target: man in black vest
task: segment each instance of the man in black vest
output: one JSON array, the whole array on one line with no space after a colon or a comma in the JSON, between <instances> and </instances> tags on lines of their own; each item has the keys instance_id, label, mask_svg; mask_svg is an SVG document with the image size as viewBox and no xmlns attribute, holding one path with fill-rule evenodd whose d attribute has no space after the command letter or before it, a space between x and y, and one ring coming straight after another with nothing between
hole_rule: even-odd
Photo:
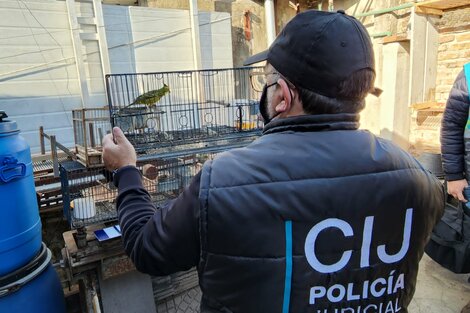
<instances>
[{"instance_id":1,"label":"man in black vest","mask_svg":"<svg viewBox=\"0 0 470 313\"><path fill-rule=\"evenodd\" d=\"M442 122L441 135L441 143L443 166L447 183L447 190L450 195L463 202L467 202L463 192L468 185L466 177L466 171L469 171L470 156L466 155L464 133L467 132L470 101L467 79L463 69L458 75L449 94ZM466 141L470 141L470 136L466 135L467 139Z\"/></svg>"},{"instance_id":2,"label":"man in black vest","mask_svg":"<svg viewBox=\"0 0 470 313\"><path fill-rule=\"evenodd\" d=\"M470 81L470 63L468 63L458 75L449 94L442 121L441 134L441 146L443 167L447 184L447 192L455 198L462 202L461 207L468 216L470 211L468 204L469 196L468 180L470 173L470 156L469 152L470 146L470 125L469 120L470 98ZM470 313L470 302L462 309L461 313ZM463 228L462 231L466 233L470 232L470 229ZM467 265L469 261L463 260ZM469 218L464 215L461 218Z\"/></svg>"},{"instance_id":3,"label":"man in black vest","mask_svg":"<svg viewBox=\"0 0 470 313\"><path fill-rule=\"evenodd\" d=\"M359 130L359 112L364 108L366 95L374 90L375 73L372 45L366 30L357 20L341 11L335 12L307 11L297 15L286 26L268 50L248 59L246 64L267 61L264 72L266 83L260 102L260 111L266 124L261 137L246 147L225 152L205 164L186 190L177 199L156 210L142 184L133 148L119 129L113 129L115 144L109 134L104 140L103 157L108 168L117 170L114 180L119 189L117 208L126 251L140 271L154 275L163 275L197 266L202 293L201 312L293 312L337 313L342 312L406 312L414 293L419 262L433 226L441 215L444 205L443 186L413 158L390 142L376 137L368 131Z\"/></svg>"}]
</instances>

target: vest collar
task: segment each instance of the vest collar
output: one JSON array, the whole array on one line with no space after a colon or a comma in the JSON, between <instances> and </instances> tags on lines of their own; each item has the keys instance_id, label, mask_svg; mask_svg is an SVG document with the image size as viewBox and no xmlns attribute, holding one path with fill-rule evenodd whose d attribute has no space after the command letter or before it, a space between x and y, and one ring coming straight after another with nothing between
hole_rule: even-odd
<instances>
[{"instance_id":1,"label":"vest collar","mask_svg":"<svg viewBox=\"0 0 470 313\"><path fill-rule=\"evenodd\" d=\"M359 128L359 121L360 117L359 114L343 113L339 114L304 115L285 118L274 119L263 128L263 135L273 133L286 131L305 132L320 131L343 130L355 130Z\"/></svg>"}]
</instances>

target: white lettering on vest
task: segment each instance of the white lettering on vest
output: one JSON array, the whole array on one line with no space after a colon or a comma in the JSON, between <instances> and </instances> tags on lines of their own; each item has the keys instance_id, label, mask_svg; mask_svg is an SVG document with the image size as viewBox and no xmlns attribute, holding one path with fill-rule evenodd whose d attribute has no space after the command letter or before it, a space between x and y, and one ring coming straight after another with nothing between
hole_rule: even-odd
<instances>
[{"instance_id":1,"label":"white lettering on vest","mask_svg":"<svg viewBox=\"0 0 470 313\"><path fill-rule=\"evenodd\" d=\"M315 243L318 236L320 232L328 228L338 228L343 232L344 236L348 237L353 236L353 231L350 225L346 222L340 219L333 218L329 218L320 222L313 227L309 232L306 239L304 248L307 260L311 267L321 273L330 273L338 271L342 269L348 263L350 258L352 254L352 250L348 250L343 253L339 261L335 263L330 265L326 265L321 263L316 256L315 249Z\"/></svg>"},{"instance_id":2,"label":"white lettering on vest","mask_svg":"<svg viewBox=\"0 0 470 313\"><path fill-rule=\"evenodd\" d=\"M411 230L413 210L412 208L408 208L406 212L405 223L404 227L403 236L402 246L400 250L394 255L388 255L385 250L385 245L381 245L377 247L378 256L383 262L388 264L397 262L401 260L406 254L409 248L410 237L411 235Z\"/></svg>"},{"instance_id":3,"label":"white lettering on vest","mask_svg":"<svg viewBox=\"0 0 470 313\"><path fill-rule=\"evenodd\" d=\"M304 247L305 254L308 262L313 269L321 273L331 273L339 271L347 265L351 258L353 250L345 250L339 260L335 263L329 265L321 263L318 259L315 249L316 240L321 232L329 228L336 228L340 230L345 237L350 237L355 235L350 224L343 220L335 218L330 218L320 222L313 226L307 235ZM404 258L409 248L411 233L413 210L414 209L410 208L406 210L402 244L400 249L395 255L389 255L386 251L385 245L381 245L377 246L377 255L381 261L388 264L397 262ZM364 226L362 234L362 244L360 252L360 268L370 267L370 254L374 222L374 216L367 216L364 221Z\"/></svg>"}]
</instances>

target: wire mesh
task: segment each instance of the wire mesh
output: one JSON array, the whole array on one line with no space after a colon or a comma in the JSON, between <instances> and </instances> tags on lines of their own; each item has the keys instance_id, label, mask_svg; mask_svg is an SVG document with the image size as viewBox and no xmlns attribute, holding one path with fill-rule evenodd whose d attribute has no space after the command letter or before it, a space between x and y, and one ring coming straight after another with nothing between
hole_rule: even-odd
<instances>
[{"instance_id":1,"label":"wire mesh","mask_svg":"<svg viewBox=\"0 0 470 313\"><path fill-rule=\"evenodd\" d=\"M109 107L112 124L121 128L134 146L139 154L148 154L162 148L168 151L202 148L212 145L224 145L253 136L259 135L263 124L258 118L259 88L253 88L250 82L250 73L259 72L262 68L243 68L174 72L127 74L115 74L106 76Z\"/></svg>"},{"instance_id":2,"label":"wire mesh","mask_svg":"<svg viewBox=\"0 0 470 313\"><path fill-rule=\"evenodd\" d=\"M434 130L440 128L441 122L442 124L443 110L441 109L437 110L422 110L417 112L415 122L416 120L416 125L418 129L432 129Z\"/></svg>"},{"instance_id":3,"label":"wire mesh","mask_svg":"<svg viewBox=\"0 0 470 313\"><path fill-rule=\"evenodd\" d=\"M113 221L117 219L115 203L118 192L112 181L112 174L103 167L97 168L88 168L77 162L71 161L62 163L60 167L61 185L63 197L64 215L72 228ZM156 158L138 162L137 166L142 174L143 185L150 195L153 202L158 205L177 197L201 168L205 161L213 158L215 154L209 153L203 154L199 153L182 155L178 157Z\"/></svg>"}]
</instances>

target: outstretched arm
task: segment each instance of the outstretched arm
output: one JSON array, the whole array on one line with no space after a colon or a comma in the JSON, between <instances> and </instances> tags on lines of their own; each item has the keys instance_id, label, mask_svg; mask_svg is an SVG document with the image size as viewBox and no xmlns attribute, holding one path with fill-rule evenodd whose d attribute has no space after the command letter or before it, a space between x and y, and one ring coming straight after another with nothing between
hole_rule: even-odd
<instances>
[{"instance_id":1,"label":"outstretched arm","mask_svg":"<svg viewBox=\"0 0 470 313\"><path fill-rule=\"evenodd\" d=\"M151 201L150 196L143 186L139 170L133 166L118 171L115 179L119 189L119 194L117 200L118 217L122 232L126 252L130 257L138 270L142 272L157 276L170 274L178 271L187 270L197 265L199 258L199 207L198 198L200 174L195 177L189 187L176 199L167 202L164 206L156 208Z\"/></svg>"},{"instance_id":2,"label":"outstretched arm","mask_svg":"<svg viewBox=\"0 0 470 313\"><path fill-rule=\"evenodd\" d=\"M153 275L166 275L177 271L186 270L196 265L199 259L199 194L200 174L196 175L188 188L177 198L158 208L152 203L149 193L144 188L140 171L136 167L135 151L132 146L127 140L119 128L113 129L115 143L111 135L107 135L103 141L103 159L108 169L118 169L114 179L119 191L117 202L118 217L125 249L139 271Z\"/></svg>"}]
</instances>

